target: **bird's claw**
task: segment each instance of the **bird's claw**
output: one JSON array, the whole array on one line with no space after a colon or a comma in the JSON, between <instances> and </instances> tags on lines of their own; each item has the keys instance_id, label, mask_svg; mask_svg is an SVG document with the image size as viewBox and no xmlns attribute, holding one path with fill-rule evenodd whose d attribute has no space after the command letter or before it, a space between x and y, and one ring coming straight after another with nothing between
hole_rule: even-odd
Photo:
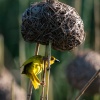
<instances>
[{"instance_id":1,"label":"bird's claw","mask_svg":"<svg viewBox=\"0 0 100 100\"><path fill-rule=\"evenodd\" d=\"M43 86L46 86L46 83L43 81L39 83Z\"/></svg>"},{"instance_id":2,"label":"bird's claw","mask_svg":"<svg viewBox=\"0 0 100 100\"><path fill-rule=\"evenodd\" d=\"M49 67L48 66L47 71L49 71L51 67Z\"/></svg>"}]
</instances>

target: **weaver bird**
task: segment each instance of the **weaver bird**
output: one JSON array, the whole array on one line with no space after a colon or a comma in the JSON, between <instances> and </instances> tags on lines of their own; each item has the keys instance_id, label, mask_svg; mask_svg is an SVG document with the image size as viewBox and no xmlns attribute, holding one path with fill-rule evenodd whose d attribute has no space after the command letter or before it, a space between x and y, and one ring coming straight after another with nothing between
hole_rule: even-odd
<instances>
[{"instance_id":1,"label":"weaver bird","mask_svg":"<svg viewBox=\"0 0 100 100\"><path fill-rule=\"evenodd\" d=\"M37 75L43 71L44 67L44 58L46 57L39 55L35 55L37 56L33 56L26 61L24 62L22 66L24 67L22 73L23 74L27 75L31 80L34 87L34 89L38 89L40 84L42 84L38 78ZM59 62L59 60L52 56L51 55L50 65L51 65L56 62ZM48 64L47 60L46 63L46 69L48 65Z\"/></svg>"}]
</instances>

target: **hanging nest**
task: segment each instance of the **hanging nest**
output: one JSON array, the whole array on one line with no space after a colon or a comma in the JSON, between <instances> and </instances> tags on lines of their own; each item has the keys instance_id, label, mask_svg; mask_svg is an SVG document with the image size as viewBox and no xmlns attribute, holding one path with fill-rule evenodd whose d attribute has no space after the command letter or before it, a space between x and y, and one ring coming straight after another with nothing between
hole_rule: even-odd
<instances>
[{"instance_id":1,"label":"hanging nest","mask_svg":"<svg viewBox=\"0 0 100 100\"><path fill-rule=\"evenodd\" d=\"M21 31L23 37L25 41L33 43L36 42L45 45L47 45L49 42L50 40L52 43L52 48L53 48L57 50L63 51L67 50L71 50L72 49L83 42L85 38L84 27L83 22L79 15L78 14L75 10L75 9L63 3L57 1L54 1L50 2L41 2L32 4L29 8L26 9L22 16L22 20Z\"/></svg>"},{"instance_id":2,"label":"hanging nest","mask_svg":"<svg viewBox=\"0 0 100 100\"><path fill-rule=\"evenodd\" d=\"M100 55L98 53L91 51L87 51L89 52L80 52L76 58L68 65L67 70L67 77L70 84L74 87L80 90L85 86L85 85L91 78L100 68ZM89 87L86 91L85 93L92 94L100 93L100 73L99 75L95 80Z\"/></svg>"}]
</instances>

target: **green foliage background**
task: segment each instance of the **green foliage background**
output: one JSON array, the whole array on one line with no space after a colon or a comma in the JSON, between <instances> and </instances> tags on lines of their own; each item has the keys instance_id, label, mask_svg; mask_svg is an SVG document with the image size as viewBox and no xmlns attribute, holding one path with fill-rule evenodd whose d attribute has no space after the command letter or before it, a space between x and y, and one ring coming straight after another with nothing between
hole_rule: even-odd
<instances>
[{"instance_id":1,"label":"green foliage background","mask_svg":"<svg viewBox=\"0 0 100 100\"><path fill-rule=\"evenodd\" d=\"M0 36L1 34L4 38L5 53L4 58L4 63L7 68L14 76L18 84L23 86L23 89L24 87L27 91L27 86L28 82L27 81L25 86L22 85L23 83L21 80L21 76L19 67L25 60L34 54L34 50L35 44L26 43L23 39L20 32L21 18L22 13L26 10L25 9L32 3L40 1L30 0L0 0ZM84 44L79 47L79 50L83 50L88 48L91 49L96 50L94 51L100 52L100 0L59 0L62 2L66 3L71 6L76 8L76 9L80 15L83 20L84 24L84 28L86 33L86 39L84 43ZM73 88L68 84L66 74L66 70L67 64L76 56L73 54L77 53L77 48L76 50L70 51L71 52L67 51L63 52L52 50L52 55L61 60L61 62L62 63L53 65L51 69L51 80L52 88L50 94L51 98L54 100L74 100L75 96L77 95L79 91ZM94 95L92 96L84 96L80 99L83 100L100 100L100 96L98 95ZM35 91L33 89L33 93L32 100L39 100L39 95L40 91L39 90ZM41 49L40 54L43 55L44 53L44 46L41 46ZM29 80L25 77L24 76L25 80ZM14 72L17 71L16 73Z\"/></svg>"}]
</instances>

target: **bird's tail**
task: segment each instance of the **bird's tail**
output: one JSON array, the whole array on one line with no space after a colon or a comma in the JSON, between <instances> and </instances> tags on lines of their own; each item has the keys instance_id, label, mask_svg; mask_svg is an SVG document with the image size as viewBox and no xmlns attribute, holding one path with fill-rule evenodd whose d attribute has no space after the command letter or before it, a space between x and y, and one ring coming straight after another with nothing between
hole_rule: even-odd
<instances>
[{"instance_id":1,"label":"bird's tail","mask_svg":"<svg viewBox=\"0 0 100 100\"><path fill-rule=\"evenodd\" d=\"M39 83L35 80L31 80L32 82L33 87L34 85L34 89L38 89L40 84L41 83Z\"/></svg>"},{"instance_id":2,"label":"bird's tail","mask_svg":"<svg viewBox=\"0 0 100 100\"><path fill-rule=\"evenodd\" d=\"M34 89L38 89L40 84L40 80L38 78L35 74L32 74L30 77L30 78L32 82L33 87L34 85Z\"/></svg>"}]
</instances>

